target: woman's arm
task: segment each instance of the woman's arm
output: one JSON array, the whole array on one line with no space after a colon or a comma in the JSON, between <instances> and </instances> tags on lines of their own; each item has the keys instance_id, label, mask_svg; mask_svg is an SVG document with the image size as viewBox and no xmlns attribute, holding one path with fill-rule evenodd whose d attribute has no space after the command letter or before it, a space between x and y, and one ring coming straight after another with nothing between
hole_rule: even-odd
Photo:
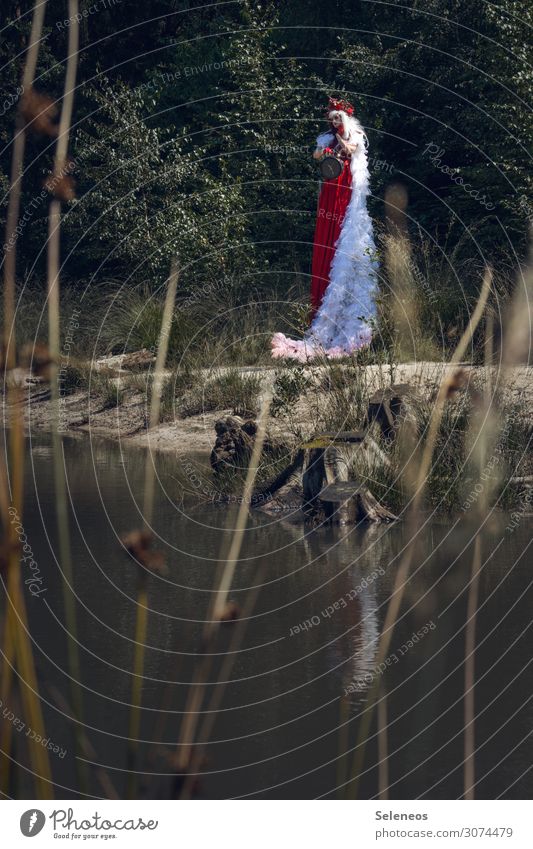
<instances>
[{"instance_id":1,"label":"woman's arm","mask_svg":"<svg viewBox=\"0 0 533 849\"><path fill-rule=\"evenodd\" d=\"M313 155L313 159L317 160L321 159L324 154L329 148L333 146L335 141L335 137L332 132L328 131L319 135L316 140L316 149Z\"/></svg>"},{"instance_id":2,"label":"woman's arm","mask_svg":"<svg viewBox=\"0 0 533 849\"><path fill-rule=\"evenodd\" d=\"M336 138L341 147L345 153L352 154L354 153L358 146L358 143L346 142L337 132Z\"/></svg>"}]
</instances>

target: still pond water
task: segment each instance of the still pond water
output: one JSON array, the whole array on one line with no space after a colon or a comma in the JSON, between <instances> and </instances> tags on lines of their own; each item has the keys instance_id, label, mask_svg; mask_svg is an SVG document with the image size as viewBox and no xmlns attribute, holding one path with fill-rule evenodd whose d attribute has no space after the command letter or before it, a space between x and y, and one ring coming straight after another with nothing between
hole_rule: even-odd
<instances>
[{"instance_id":1,"label":"still pond water","mask_svg":"<svg viewBox=\"0 0 533 849\"><path fill-rule=\"evenodd\" d=\"M243 605L259 579L262 585L229 678L211 736L200 793L205 798L331 798L353 756L339 759L339 751L353 748L370 681L376 676L376 647L399 560L408 539L404 524L374 528L323 528L313 531L257 514L249 520L230 598ZM386 692L389 798L458 798L463 790L463 690L466 605L472 550L468 529L448 519L434 518L421 531L419 553L405 592L402 616L390 642L389 665L379 681ZM71 508L71 534L86 731L94 752L93 761L103 766L120 795L124 794L135 614L136 572L119 545L119 535L140 525L145 456L143 452L86 436L63 441ZM167 795L169 766L195 664L218 563L234 513L224 508L180 501L176 481L176 460L160 454L154 528L167 555L168 575L149 577L149 622L143 698L140 795ZM477 628L475 725L477 798L529 798L532 790L533 669L531 663L531 520L525 516L512 531L502 516L485 532ZM51 755L58 797L76 796L75 752L71 726L56 705L55 691L69 696L61 579L58 567L50 438L39 434L27 443L25 530L41 572L43 593L27 597L50 738L67 752L63 758ZM378 750L373 719L358 794L367 799L378 793ZM211 669L211 682L217 680L234 625L224 626ZM95 768L91 767L91 793L104 795ZM205 687L205 709L214 689Z\"/></svg>"}]
</instances>

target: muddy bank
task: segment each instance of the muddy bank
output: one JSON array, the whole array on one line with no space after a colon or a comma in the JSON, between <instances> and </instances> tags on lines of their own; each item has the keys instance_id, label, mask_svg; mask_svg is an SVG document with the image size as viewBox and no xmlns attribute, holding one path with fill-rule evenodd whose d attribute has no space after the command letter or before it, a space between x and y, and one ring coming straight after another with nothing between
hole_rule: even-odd
<instances>
[{"instance_id":1,"label":"muddy bank","mask_svg":"<svg viewBox=\"0 0 533 849\"><path fill-rule=\"evenodd\" d=\"M147 429L148 413L146 396L140 393L124 390L124 398L118 406L110 406L102 403L98 397L92 397L86 392L77 392L61 398L58 430L64 434L87 433L119 441L125 445L148 447L155 451L164 451L178 454L209 452L214 442L214 424L222 412L216 411L160 424L151 430ZM32 387L28 390L24 402L25 426L27 433L53 430L58 424L47 390L37 390Z\"/></svg>"}]
</instances>

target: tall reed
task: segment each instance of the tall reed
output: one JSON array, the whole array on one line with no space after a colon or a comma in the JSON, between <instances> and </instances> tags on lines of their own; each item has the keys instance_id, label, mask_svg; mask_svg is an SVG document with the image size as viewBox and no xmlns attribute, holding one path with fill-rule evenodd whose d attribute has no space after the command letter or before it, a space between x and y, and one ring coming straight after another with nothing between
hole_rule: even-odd
<instances>
[{"instance_id":1,"label":"tall reed","mask_svg":"<svg viewBox=\"0 0 533 849\"><path fill-rule=\"evenodd\" d=\"M387 699L386 690L382 684L380 691L377 706L377 731L378 753L378 774L379 798L383 800L388 799L389 776L388 762L387 717Z\"/></svg>"},{"instance_id":2,"label":"tall reed","mask_svg":"<svg viewBox=\"0 0 533 849\"><path fill-rule=\"evenodd\" d=\"M408 515L409 542L398 568L378 645L376 663L378 667L386 659L401 605L405 588L415 553L420 521L420 512L437 437L445 405L453 379L453 366L461 361L484 312L491 288L492 278L491 270L486 268L478 301L468 324L450 361L451 368L443 374L430 418L427 434L418 465L418 471L414 479L414 490ZM356 795L363 759L374 707L379 689L379 680L376 678L370 688L365 708L360 722L351 773L351 778L347 785L347 795Z\"/></svg>"},{"instance_id":3,"label":"tall reed","mask_svg":"<svg viewBox=\"0 0 533 849\"><path fill-rule=\"evenodd\" d=\"M136 607L135 641L128 746L128 796L135 799L137 783L136 771L141 712L142 690L148 620L148 571L143 564L139 564ZM167 285L152 387L149 421L150 428L154 428L159 423L163 383L179 275L177 259L173 258ZM156 473L154 459L149 450L146 460L144 488L143 521L145 534L151 534L153 517Z\"/></svg>"},{"instance_id":4,"label":"tall reed","mask_svg":"<svg viewBox=\"0 0 533 849\"><path fill-rule=\"evenodd\" d=\"M79 39L78 0L69 0L68 53L62 102L52 176L48 182L49 188L54 196L50 203L48 227L48 284L47 291L51 390L53 411L52 444L54 481L60 564L67 636L67 648L71 697L74 714L74 732L76 744L76 764L80 791L88 793L88 777L86 765L82 759L83 747L81 738L83 721L83 705L74 582L71 553L68 503L62 442L60 434L60 390L59 371L60 349L60 252L61 200L70 188L70 179L67 175L67 156L77 71Z\"/></svg>"},{"instance_id":5,"label":"tall reed","mask_svg":"<svg viewBox=\"0 0 533 849\"><path fill-rule=\"evenodd\" d=\"M472 446L471 452L476 460L476 485L480 485L480 494L473 511L472 534L475 538L468 594L465 634L464 685L464 765L464 799L475 799L475 672L476 630L480 575L483 567L483 534L490 512L493 493L499 481L497 475L492 472L490 476L484 474L489 456L493 454L503 423L496 401L492 380L493 342L494 328L493 313L489 310L487 315L484 350L484 390L482 398L477 402L477 416L473 417L470 438ZM502 366L498 382L504 386L509 382L513 368L529 360L531 351L533 312L531 304L533 295L533 265L531 259L517 285L506 315L503 328Z\"/></svg>"},{"instance_id":6,"label":"tall reed","mask_svg":"<svg viewBox=\"0 0 533 849\"><path fill-rule=\"evenodd\" d=\"M479 591L479 581L482 564L482 519L488 507L489 497L487 489L488 485L484 485L478 502L479 508L479 529L475 528L475 539L467 604L467 613L465 633L464 701L464 795L466 799L474 799L475 767L475 703L474 699L476 626ZM491 429L486 424L493 415L492 411L491 374L493 330L493 318L491 310L487 310L485 326L485 373L484 402L480 417L481 425L476 441L478 448L478 478L481 479L488 452Z\"/></svg>"},{"instance_id":7,"label":"tall reed","mask_svg":"<svg viewBox=\"0 0 533 849\"><path fill-rule=\"evenodd\" d=\"M266 429L272 397L269 390L263 395L254 444L231 541L217 587L204 624L202 643L202 655L195 670L191 684L181 725L176 760L178 774L183 776L183 785L180 791L182 795L188 795L191 788L191 780L199 766L199 753L193 758L192 753L203 700L204 686L211 668L213 646L225 613L229 593L239 558L255 483L259 467L266 434ZM224 662L224 674L229 674L236 652L227 653ZM220 677L213 698L218 705L222 693ZM203 744L207 739L213 724L208 723L205 727L202 739Z\"/></svg>"},{"instance_id":8,"label":"tall reed","mask_svg":"<svg viewBox=\"0 0 533 849\"><path fill-rule=\"evenodd\" d=\"M2 471L2 481L9 489L11 504L19 521L23 519L23 482L24 460L23 411L21 392L12 381L10 372L16 365L15 306L16 259L16 233L20 212L21 188L26 136L25 104L31 93L38 57L46 4L46 0L34 4L31 32L21 83L25 95L18 105L12 151L11 175L6 225L6 250L4 260L4 337L3 341L5 360L4 384L7 388L6 396L10 428L8 437L10 469L10 476ZM3 660L1 694L3 703L10 703L12 696L13 672L16 668L21 681L21 696L24 716L28 724L44 739L45 732L34 659L29 634L27 613L21 583L20 549L13 521L5 511L5 500L1 499L7 566L7 605L3 643ZM52 798L53 788L48 751L36 743L29 746L29 756L35 778L36 795L42 798ZM11 766L12 723L6 722L2 731L1 743L0 790L7 795L10 782Z\"/></svg>"},{"instance_id":9,"label":"tall reed","mask_svg":"<svg viewBox=\"0 0 533 849\"><path fill-rule=\"evenodd\" d=\"M4 258L4 342L6 367L13 368L16 362L15 317L16 251L16 229L19 221L24 156L26 140L26 120L24 112L23 99L17 107L15 129L12 150L11 177L6 222L6 242L7 248ZM32 89L38 57L47 0L43 0L34 4L29 44L26 55L22 79L22 91L27 95Z\"/></svg>"}]
</instances>

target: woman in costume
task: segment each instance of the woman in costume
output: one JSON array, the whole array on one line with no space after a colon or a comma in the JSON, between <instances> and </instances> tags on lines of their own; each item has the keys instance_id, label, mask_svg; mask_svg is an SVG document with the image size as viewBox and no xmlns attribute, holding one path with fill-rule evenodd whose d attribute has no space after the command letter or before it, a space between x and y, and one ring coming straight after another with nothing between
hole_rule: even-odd
<instances>
[{"instance_id":1,"label":"woman in costume","mask_svg":"<svg viewBox=\"0 0 533 849\"><path fill-rule=\"evenodd\" d=\"M339 357L349 354L369 344L372 337L372 323L376 313L375 304L377 262L371 221L367 210L366 201L369 190L369 176L367 158L367 138L360 123L353 115L353 107L347 101L330 99L327 114L330 126L328 131L318 136L314 158L318 160L333 155L339 159L342 167L339 175L322 183L318 205L313 252L311 289L312 323L302 340L293 340L280 333L275 334L272 341L272 356L298 359L304 362L318 356Z\"/></svg>"}]
</instances>

